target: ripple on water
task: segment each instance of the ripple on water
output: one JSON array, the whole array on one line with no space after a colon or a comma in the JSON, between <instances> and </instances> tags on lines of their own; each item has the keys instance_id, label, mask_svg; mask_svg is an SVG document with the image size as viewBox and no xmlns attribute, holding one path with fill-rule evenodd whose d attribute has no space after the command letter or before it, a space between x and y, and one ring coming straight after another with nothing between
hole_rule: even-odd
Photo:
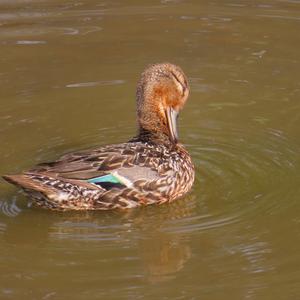
<instances>
[{"instance_id":1,"label":"ripple on water","mask_svg":"<svg viewBox=\"0 0 300 300\"><path fill-rule=\"evenodd\" d=\"M115 80L97 81L89 82L85 82L75 83L67 84L66 87L69 88L76 88L87 87L100 86L115 85L119 85L125 83L125 81L123 80L117 80L117 79Z\"/></svg>"},{"instance_id":2,"label":"ripple on water","mask_svg":"<svg viewBox=\"0 0 300 300\"><path fill-rule=\"evenodd\" d=\"M5 224L0 222L0 234L6 231L7 225Z\"/></svg>"},{"instance_id":3,"label":"ripple on water","mask_svg":"<svg viewBox=\"0 0 300 300\"><path fill-rule=\"evenodd\" d=\"M190 137L197 142L191 144L190 148L198 171L196 180L197 184L196 189L200 186L199 193L204 198L218 197L225 205L224 209L230 209L230 213L236 217L246 213L258 213L263 210L269 213L275 213L276 201L280 200L280 195L288 195L293 184L295 184L298 162L299 151L298 147L285 137L282 132L272 129L261 130L263 131L234 129L229 130L222 126L213 128L201 128L201 134L199 137L195 136Z\"/></svg>"},{"instance_id":4,"label":"ripple on water","mask_svg":"<svg viewBox=\"0 0 300 300\"><path fill-rule=\"evenodd\" d=\"M164 207L159 207L160 214L141 211L136 221L133 217L130 222L124 221L124 217L112 219L110 214L105 219L105 214L101 214L101 222L96 218L91 220L90 215L85 220L79 215L56 222L50 235L56 239L102 240L113 241L125 238L124 232L130 232L132 224L139 224L139 219L147 218L147 222L141 222L141 224L150 223L162 223L162 231L177 233L202 231L224 226L241 221L244 217L262 213L267 214L274 214L292 205L291 201L281 201L292 195L292 187L297 179L297 170L299 163L299 149L280 131L269 128L261 131L229 128L225 123L212 126L199 128L199 135L190 133L188 148L193 158L196 168L196 178L193 191L186 199ZM16 203L16 198L6 202L2 202L0 209L6 216L17 216L21 212ZM117 128L111 128L109 132L113 135ZM158 221L158 216L162 216L162 220ZM194 127L190 132L196 132Z\"/></svg>"},{"instance_id":5,"label":"ripple on water","mask_svg":"<svg viewBox=\"0 0 300 300\"><path fill-rule=\"evenodd\" d=\"M8 200L0 201L0 211L5 215L9 217L15 217L20 214L21 210L21 208L19 208L16 202L17 202L17 198L15 195L12 199Z\"/></svg>"},{"instance_id":6,"label":"ripple on water","mask_svg":"<svg viewBox=\"0 0 300 300\"><path fill-rule=\"evenodd\" d=\"M260 131L254 130L228 129L225 123L218 126L200 128L201 134L189 135L189 143L188 147L196 167L196 178L193 192L191 196L195 205L189 212L180 218L166 220L164 231L180 233L185 232L195 232L208 230L242 221L249 217L259 214L269 215L279 213L295 203L294 188L299 168L299 147L294 144L280 131L270 128Z\"/></svg>"},{"instance_id":7,"label":"ripple on water","mask_svg":"<svg viewBox=\"0 0 300 300\"><path fill-rule=\"evenodd\" d=\"M130 224L123 224L115 220L117 224L112 224L105 221L105 216L103 220L98 220L90 214L86 215L86 220L80 219L84 216L78 213L72 217L68 217L63 221L56 222L52 225L51 230L50 237L56 240L66 240L98 242L124 242L124 232L130 231ZM101 217L103 219L103 213Z\"/></svg>"},{"instance_id":8,"label":"ripple on water","mask_svg":"<svg viewBox=\"0 0 300 300\"><path fill-rule=\"evenodd\" d=\"M24 26L20 29L21 28L16 29L16 28L7 27L1 28L0 32L3 37L13 37L15 38L27 36L35 37L55 35L86 35L91 33L98 32L102 30L102 28L98 26L80 26L75 27L62 27L48 26L50 27L44 26L35 26L37 27L32 26L27 28ZM29 44L34 44L23 40L21 40L16 43L19 44L25 45ZM45 41L40 41L40 43L45 43Z\"/></svg>"}]
</instances>

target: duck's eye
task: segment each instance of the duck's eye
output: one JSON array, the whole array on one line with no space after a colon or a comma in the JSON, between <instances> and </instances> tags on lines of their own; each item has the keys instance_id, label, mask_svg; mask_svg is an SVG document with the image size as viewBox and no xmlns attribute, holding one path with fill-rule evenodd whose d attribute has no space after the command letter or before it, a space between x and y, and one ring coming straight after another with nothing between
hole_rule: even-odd
<instances>
[{"instance_id":1,"label":"duck's eye","mask_svg":"<svg viewBox=\"0 0 300 300\"><path fill-rule=\"evenodd\" d=\"M182 95L184 95L186 88L185 84L181 82L181 81L178 77L174 72L171 72L171 73L173 77L177 87L180 91Z\"/></svg>"}]
</instances>

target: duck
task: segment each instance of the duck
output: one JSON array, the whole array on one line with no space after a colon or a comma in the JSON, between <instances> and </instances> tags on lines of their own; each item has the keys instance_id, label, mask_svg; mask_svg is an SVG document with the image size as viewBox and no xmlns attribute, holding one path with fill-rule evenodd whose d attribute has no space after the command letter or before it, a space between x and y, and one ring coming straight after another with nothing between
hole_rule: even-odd
<instances>
[{"instance_id":1,"label":"duck","mask_svg":"<svg viewBox=\"0 0 300 300\"><path fill-rule=\"evenodd\" d=\"M189 85L186 76L180 67L170 63L158 63L149 66L144 70L137 85L136 93L137 135L124 143L101 146L93 149L69 153L52 162L41 163L31 169L20 174L2 176L6 181L22 189L32 200L36 206L53 210L99 210L126 209L156 204L169 203L184 196L191 190L195 175L195 170L191 157L186 149L178 140L177 119L179 112L185 104L189 95Z\"/></svg>"}]
</instances>

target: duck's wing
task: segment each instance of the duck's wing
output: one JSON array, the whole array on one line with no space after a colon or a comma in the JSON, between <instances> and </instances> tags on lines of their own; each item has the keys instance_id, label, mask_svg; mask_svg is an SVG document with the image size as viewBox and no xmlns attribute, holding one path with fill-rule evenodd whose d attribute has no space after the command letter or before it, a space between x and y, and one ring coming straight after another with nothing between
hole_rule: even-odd
<instances>
[{"instance_id":1,"label":"duck's wing","mask_svg":"<svg viewBox=\"0 0 300 300\"><path fill-rule=\"evenodd\" d=\"M127 161L131 159L128 155L123 155L125 144L122 145L113 145L109 147L108 146L96 149L71 153L65 155L53 162L44 163L40 164L28 171L28 173L50 173L60 177L72 179L77 179L82 180L89 179L94 177L108 174L110 170L116 169L123 165Z\"/></svg>"},{"instance_id":2,"label":"duck's wing","mask_svg":"<svg viewBox=\"0 0 300 300\"><path fill-rule=\"evenodd\" d=\"M92 150L76 152L65 155L56 161L48 163L43 163L28 171L27 174L38 174L53 177L62 180L76 180L78 184L85 183L96 185L106 190L113 188L131 187L135 182L140 181L149 182L159 178L163 175L162 173L167 171L162 168L161 163L162 152L159 151L149 150L146 145L139 143L127 143L123 144L113 145Z\"/></svg>"},{"instance_id":3,"label":"duck's wing","mask_svg":"<svg viewBox=\"0 0 300 300\"><path fill-rule=\"evenodd\" d=\"M54 209L101 209L126 208L155 203L162 203L168 199L167 194L168 187L172 184L172 175L175 171L172 165L172 158L167 149L156 145L150 145L146 143L138 142L107 146L92 150L68 154L53 162L41 164L23 174L3 176L7 181L23 188L28 195L36 200L38 205Z\"/></svg>"},{"instance_id":4,"label":"duck's wing","mask_svg":"<svg viewBox=\"0 0 300 300\"><path fill-rule=\"evenodd\" d=\"M35 199L38 205L53 209L98 209L129 208L144 204L161 203L167 199L166 194L163 198L161 194L166 192L166 188L171 184L169 175L173 171L170 165L165 163L166 152L158 147L141 143L127 143L123 144L108 146L90 151L84 151L68 154L53 162L41 164L23 174L4 176L7 181L23 188L29 196Z\"/></svg>"}]
</instances>

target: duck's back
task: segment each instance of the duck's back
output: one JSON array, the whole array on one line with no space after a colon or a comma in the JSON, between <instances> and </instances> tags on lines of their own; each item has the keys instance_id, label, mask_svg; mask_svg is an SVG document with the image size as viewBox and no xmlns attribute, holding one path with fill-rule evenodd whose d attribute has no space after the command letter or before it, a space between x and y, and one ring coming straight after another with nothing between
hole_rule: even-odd
<instances>
[{"instance_id":1,"label":"duck's back","mask_svg":"<svg viewBox=\"0 0 300 300\"><path fill-rule=\"evenodd\" d=\"M56 161L42 164L20 175L5 176L5 179L21 187L41 206L53 209L99 209L128 208L157 203L162 203L173 200L185 194L191 188L194 178L194 169L189 155L181 145L172 148L147 142L130 142L121 144L107 146L91 150L72 153L65 155Z\"/></svg>"}]
</instances>

